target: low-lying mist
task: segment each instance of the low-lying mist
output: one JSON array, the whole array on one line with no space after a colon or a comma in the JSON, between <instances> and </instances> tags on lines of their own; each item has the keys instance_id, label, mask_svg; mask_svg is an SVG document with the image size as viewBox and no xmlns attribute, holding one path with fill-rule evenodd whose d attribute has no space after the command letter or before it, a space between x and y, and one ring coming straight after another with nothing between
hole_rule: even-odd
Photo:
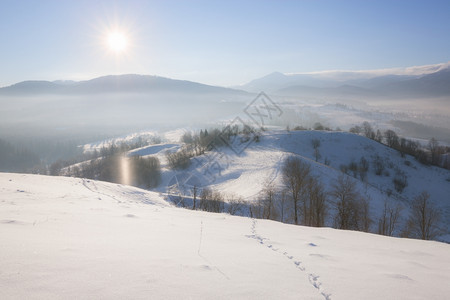
<instances>
[{"instance_id":1,"label":"low-lying mist","mask_svg":"<svg viewBox=\"0 0 450 300\"><path fill-rule=\"evenodd\" d=\"M209 123L238 114L244 106L242 99L220 95L187 95L172 93L160 94L103 94L68 96L49 95L45 96L0 96L0 139L9 144L6 151L27 151L36 155L47 164L60 159L66 159L80 154L80 145L144 130L165 131L180 127L192 126L201 127ZM6 169L0 165L1 170Z\"/></svg>"},{"instance_id":2,"label":"low-lying mist","mask_svg":"<svg viewBox=\"0 0 450 300\"><path fill-rule=\"evenodd\" d=\"M0 139L4 146L0 152L4 162L0 166L0 171L29 171L35 167L37 157L41 165L47 165L59 160L68 160L83 154L82 145L143 131L164 132L179 128L207 128L214 124L226 124L238 116L247 122L244 110L255 99L256 94L239 95L213 94L197 94L169 93L103 93L79 95L0 96ZM416 138L429 139L433 137L448 143L449 139L450 126L445 99L384 100L353 97L343 98L338 96L329 98L297 96L293 97L270 95L273 101L281 108L282 114L263 125L285 128L299 126L313 129L317 123L329 128L346 130L367 120L376 128L384 129L391 127L398 130L400 135ZM28 161L25 165L20 163L12 164L12 161ZM14 152L13 156L4 154Z\"/></svg>"}]
</instances>

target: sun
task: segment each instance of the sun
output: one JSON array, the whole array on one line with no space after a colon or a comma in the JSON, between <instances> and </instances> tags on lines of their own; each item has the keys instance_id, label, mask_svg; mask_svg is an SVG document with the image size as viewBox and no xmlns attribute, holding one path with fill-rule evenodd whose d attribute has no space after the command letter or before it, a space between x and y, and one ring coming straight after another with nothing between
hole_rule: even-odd
<instances>
[{"instance_id":1,"label":"sun","mask_svg":"<svg viewBox=\"0 0 450 300\"><path fill-rule=\"evenodd\" d=\"M119 31L112 31L114 32L110 32L107 36L107 45L109 49L117 54L125 52L128 46L128 40L127 36L123 33Z\"/></svg>"}]
</instances>

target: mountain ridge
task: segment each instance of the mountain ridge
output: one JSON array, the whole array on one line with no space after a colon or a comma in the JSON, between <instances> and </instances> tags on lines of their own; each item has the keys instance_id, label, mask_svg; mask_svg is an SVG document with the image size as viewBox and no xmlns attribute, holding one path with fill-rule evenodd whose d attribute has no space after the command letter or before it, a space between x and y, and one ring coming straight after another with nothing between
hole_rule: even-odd
<instances>
[{"instance_id":1,"label":"mountain ridge","mask_svg":"<svg viewBox=\"0 0 450 300\"><path fill-rule=\"evenodd\" d=\"M278 72L274 72L262 77L253 80L243 85L238 87L249 92L256 92L261 90L278 95L285 96L326 96L330 97L337 96L368 96L381 98L398 97L402 98L419 97L450 97L450 63L446 63L430 66L412 67L401 70L390 70L384 70L362 71L328 71L311 73L289 74L285 74ZM360 91L355 93L356 89Z\"/></svg>"},{"instance_id":2,"label":"mountain ridge","mask_svg":"<svg viewBox=\"0 0 450 300\"><path fill-rule=\"evenodd\" d=\"M438 64L405 68L358 71L329 71L285 74L280 72L274 72L239 86L226 87L204 84L192 81L170 78L154 75L127 74L115 75L107 75L81 81L63 80L48 81L42 80L28 80L0 88L0 95L24 95L63 94L72 95L122 93L171 93L178 92L200 94L223 94L246 95L262 91L283 96L324 96L331 97L335 96L350 97L359 96L384 98L388 97L404 98L417 97L450 97L450 62Z\"/></svg>"},{"instance_id":3,"label":"mountain ridge","mask_svg":"<svg viewBox=\"0 0 450 300\"><path fill-rule=\"evenodd\" d=\"M47 81L33 80L23 81L6 87L0 88L0 95L61 94L74 94L78 95L83 94L133 93L168 92L184 92L205 94L209 93L228 94L248 94L245 91L222 87L203 84L191 81L174 79L152 75L126 74L120 75L106 75L88 80L66 83L60 80L56 81Z\"/></svg>"}]
</instances>

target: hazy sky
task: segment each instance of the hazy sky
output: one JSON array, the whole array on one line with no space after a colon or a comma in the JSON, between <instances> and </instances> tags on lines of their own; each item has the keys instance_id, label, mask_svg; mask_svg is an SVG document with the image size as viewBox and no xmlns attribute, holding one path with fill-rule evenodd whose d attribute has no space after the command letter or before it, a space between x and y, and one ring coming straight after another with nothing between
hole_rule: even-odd
<instances>
[{"instance_id":1,"label":"hazy sky","mask_svg":"<svg viewBox=\"0 0 450 300\"><path fill-rule=\"evenodd\" d=\"M81 80L109 74L135 73L157 75L225 86L241 84L274 71L287 72L305 72L338 69L358 70L432 64L450 61L450 1L272 1L56 1L40 1L0 0L0 87L31 79L47 80L66 79ZM120 30L128 40L128 47L120 54L113 53L106 45L107 34L115 29Z\"/></svg>"}]
</instances>

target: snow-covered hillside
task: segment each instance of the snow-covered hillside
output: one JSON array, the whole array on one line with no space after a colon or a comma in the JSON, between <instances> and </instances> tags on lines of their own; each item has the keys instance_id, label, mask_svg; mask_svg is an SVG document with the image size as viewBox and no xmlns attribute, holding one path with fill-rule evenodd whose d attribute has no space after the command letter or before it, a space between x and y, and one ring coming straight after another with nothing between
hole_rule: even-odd
<instances>
[{"instance_id":1,"label":"snow-covered hillside","mask_svg":"<svg viewBox=\"0 0 450 300\"><path fill-rule=\"evenodd\" d=\"M363 181L359 173L355 174L349 170L348 174L354 178L360 193L369 198L373 219L377 220L386 201L394 205L402 205L402 224L408 216L412 200L424 191L429 192L431 201L437 205L441 213L444 231L449 229L450 221L450 171L432 166L425 166L409 155L402 157L399 152L379 143L364 137L344 132L304 131L293 131L275 130L262 133L259 142L251 142L239 153L235 153L242 148L239 138L229 147L223 147L192 159L193 164L185 171L169 171L165 162L164 151L168 149L176 149L174 144L158 145L135 150L129 154L154 155L161 160L163 168L163 180L157 191L165 194L174 181L174 175L178 178L188 178L200 186L208 186L226 194L239 196L248 201L254 201L265 187L271 182L277 187L283 187L281 169L284 160L289 156L294 155L309 163L315 176L319 178L327 191L342 173L341 168L353 162L359 164L362 157L366 160L369 168ZM402 191L397 191L393 180L397 178L406 178L406 185ZM318 149L319 155L317 161L312 143L313 139L320 142ZM376 160L384 166L380 175L376 174L374 164ZM450 235L443 234L441 239L450 241ZM331 225L331 213L327 224Z\"/></svg>"},{"instance_id":2,"label":"snow-covered hillside","mask_svg":"<svg viewBox=\"0 0 450 300\"><path fill-rule=\"evenodd\" d=\"M1 173L0 178L0 299L7 299L131 299L383 299L441 299L450 295L450 245L438 242L393 238L356 232L288 225L276 222L180 209L170 206L156 193L122 185L71 178Z\"/></svg>"}]
</instances>

